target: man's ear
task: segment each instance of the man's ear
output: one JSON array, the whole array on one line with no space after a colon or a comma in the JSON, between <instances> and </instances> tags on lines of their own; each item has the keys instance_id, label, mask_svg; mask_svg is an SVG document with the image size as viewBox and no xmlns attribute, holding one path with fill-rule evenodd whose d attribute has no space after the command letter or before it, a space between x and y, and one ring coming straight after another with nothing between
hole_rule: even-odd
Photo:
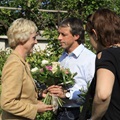
<instances>
[{"instance_id":1,"label":"man's ear","mask_svg":"<svg viewBox=\"0 0 120 120\"><path fill-rule=\"evenodd\" d=\"M80 37L80 35L74 35L75 40L78 40Z\"/></svg>"},{"instance_id":2,"label":"man's ear","mask_svg":"<svg viewBox=\"0 0 120 120\"><path fill-rule=\"evenodd\" d=\"M92 35L94 40L98 41L96 40L98 40L97 33L95 29L92 29L93 33Z\"/></svg>"}]
</instances>

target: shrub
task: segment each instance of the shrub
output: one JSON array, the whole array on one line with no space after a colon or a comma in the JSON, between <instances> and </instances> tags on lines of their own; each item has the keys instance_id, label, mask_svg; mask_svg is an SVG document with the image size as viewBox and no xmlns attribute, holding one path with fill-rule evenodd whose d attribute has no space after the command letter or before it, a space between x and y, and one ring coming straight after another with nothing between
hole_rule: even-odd
<instances>
[{"instance_id":1,"label":"shrub","mask_svg":"<svg viewBox=\"0 0 120 120\"><path fill-rule=\"evenodd\" d=\"M7 50L1 50L0 53L0 83L1 85L1 81L2 69L4 64L7 58L11 51L10 49L5 49Z\"/></svg>"}]
</instances>

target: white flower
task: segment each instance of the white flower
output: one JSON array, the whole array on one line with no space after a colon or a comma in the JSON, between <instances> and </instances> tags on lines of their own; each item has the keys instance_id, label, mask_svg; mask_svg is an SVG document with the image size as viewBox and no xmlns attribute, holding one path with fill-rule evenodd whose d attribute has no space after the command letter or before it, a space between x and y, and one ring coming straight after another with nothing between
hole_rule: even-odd
<instances>
[{"instance_id":1,"label":"white flower","mask_svg":"<svg viewBox=\"0 0 120 120\"><path fill-rule=\"evenodd\" d=\"M46 60L42 60L41 65L45 65L49 63L50 62Z\"/></svg>"},{"instance_id":2,"label":"white flower","mask_svg":"<svg viewBox=\"0 0 120 120\"><path fill-rule=\"evenodd\" d=\"M32 69L31 68L31 72L35 72L39 69L36 67Z\"/></svg>"},{"instance_id":3,"label":"white flower","mask_svg":"<svg viewBox=\"0 0 120 120\"><path fill-rule=\"evenodd\" d=\"M57 70L58 69L57 66L60 66L60 63L58 62L52 62L52 71L54 74Z\"/></svg>"}]
</instances>

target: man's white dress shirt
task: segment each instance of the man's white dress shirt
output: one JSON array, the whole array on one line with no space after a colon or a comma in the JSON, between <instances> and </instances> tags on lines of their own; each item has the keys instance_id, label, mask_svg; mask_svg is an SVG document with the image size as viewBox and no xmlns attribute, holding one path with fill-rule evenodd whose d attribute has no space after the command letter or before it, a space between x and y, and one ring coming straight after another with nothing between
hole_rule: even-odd
<instances>
[{"instance_id":1,"label":"man's white dress shirt","mask_svg":"<svg viewBox=\"0 0 120 120\"><path fill-rule=\"evenodd\" d=\"M67 54L67 52L63 52L63 53L59 60L60 64L63 68L69 68L72 73L76 73L77 71L77 75L74 78L75 82L74 86L70 88L70 91L71 95L70 99L76 99L78 98L78 94L80 94L80 89L85 89L87 88L87 84L89 80L90 82L94 76L95 68L95 60L96 56L93 52L89 50L85 47L83 46L85 45L81 44L72 52L73 53Z\"/></svg>"}]
</instances>

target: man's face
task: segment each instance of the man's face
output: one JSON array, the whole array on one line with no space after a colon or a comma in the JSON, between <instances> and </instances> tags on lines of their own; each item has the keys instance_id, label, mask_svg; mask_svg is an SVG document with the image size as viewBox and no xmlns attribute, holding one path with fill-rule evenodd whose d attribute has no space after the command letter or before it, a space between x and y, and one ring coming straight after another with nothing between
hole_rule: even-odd
<instances>
[{"instance_id":1,"label":"man's face","mask_svg":"<svg viewBox=\"0 0 120 120\"><path fill-rule=\"evenodd\" d=\"M74 50L77 46L76 47L77 43L76 45L77 40L76 42L77 38L76 35L73 36L70 31L70 27L60 27L58 28L58 32L59 34L58 39L60 42L61 47L67 50L67 51L71 51L70 52Z\"/></svg>"}]
</instances>

